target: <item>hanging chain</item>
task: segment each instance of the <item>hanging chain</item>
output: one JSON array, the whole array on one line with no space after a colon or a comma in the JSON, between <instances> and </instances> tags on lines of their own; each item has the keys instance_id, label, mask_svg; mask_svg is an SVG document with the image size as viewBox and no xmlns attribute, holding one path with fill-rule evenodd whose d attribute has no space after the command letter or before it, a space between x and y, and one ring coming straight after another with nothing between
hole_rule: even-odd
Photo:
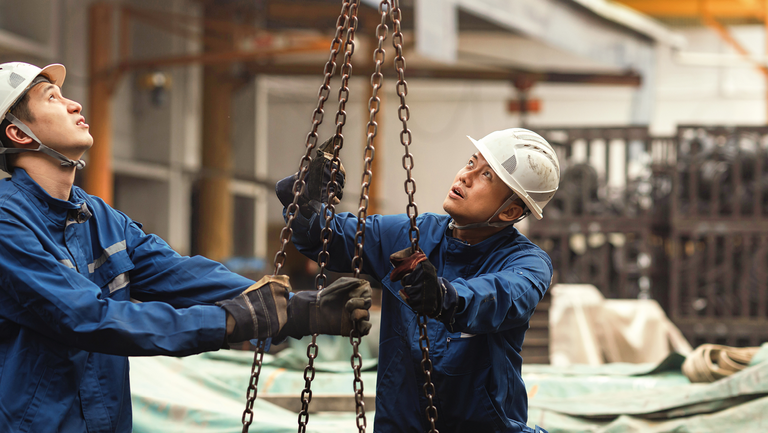
<instances>
[{"instance_id":1,"label":"hanging chain","mask_svg":"<svg viewBox=\"0 0 768 433\"><path fill-rule=\"evenodd\" d=\"M378 125L376 121L376 116L380 109L381 101L377 93L382 88L383 76L381 66L385 59L385 52L383 45L387 35L388 28L386 24L388 13L391 8L388 0L382 0L378 9L381 19L376 29L378 44L374 52L375 70L371 77L372 93L368 103L369 119L366 130L366 146L364 152L364 169L362 179L361 192L357 217L357 227L355 237L355 254L352 260L355 278L359 278L363 262L362 255L365 235L366 221L369 203L369 189L372 178L372 165L375 152L373 142L378 132ZM356 412L356 423L359 433L364 433L367 425L363 391L363 382L361 378L362 358L359 353L359 346L361 342L361 337L354 328L349 336L353 349L353 354L350 360L354 375L353 388L355 394Z\"/></svg>"},{"instance_id":2,"label":"hanging chain","mask_svg":"<svg viewBox=\"0 0 768 433\"><path fill-rule=\"evenodd\" d=\"M359 433L364 433L367 425L363 391L363 382L361 377L362 361L362 357L359 353L359 346L361 342L361 338L358 333L357 330L353 329L350 335L350 342L353 348L353 354L350 360L354 375L353 384L353 389L355 398L356 410L356 423Z\"/></svg>"},{"instance_id":3,"label":"hanging chain","mask_svg":"<svg viewBox=\"0 0 768 433\"><path fill-rule=\"evenodd\" d=\"M330 255L328 249L332 237L333 231L331 224L337 213L333 202L337 192L342 189L336 180L341 163L339 158L339 154L343 146L343 128L346 122L347 115L345 110L349 97L349 89L348 85L352 70L351 59L354 52L354 38L357 25L358 0L350 0L349 19L349 24L346 32L344 48L344 61L341 72L341 82L338 95L339 103L338 110L336 114L336 130L333 140L333 156L331 162L330 180L327 186L328 198L325 210L325 225L321 231L322 247L317 260L319 271L315 281L317 290L322 290L325 286L327 278L325 272Z\"/></svg>"},{"instance_id":4,"label":"hanging chain","mask_svg":"<svg viewBox=\"0 0 768 433\"><path fill-rule=\"evenodd\" d=\"M315 376L314 361L317 356L318 351L318 347L316 343L317 334L313 334L310 343L307 348L308 365L305 368L304 373L305 387L302 391L301 395L302 407L298 417L299 427L298 431L302 433L306 432L306 426L309 418L308 407L312 397L311 383Z\"/></svg>"},{"instance_id":5,"label":"hanging chain","mask_svg":"<svg viewBox=\"0 0 768 433\"><path fill-rule=\"evenodd\" d=\"M378 9L382 20L376 29L378 45L374 52L375 70L371 77L372 93L368 103L369 119L366 130L367 134L366 146L364 152L364 170L362 178L362 185L358 211L357 229L355 236L355 253L352 263L355 278L359 277L363 263L362 252L365 236L366 220L369 203L369 189L372 176L371 168L375 152L373 142L378 132L378 125L376 121L376 116L379 111L381 103L378 92L382 86L383 78L381 71L381 66L385 59L385 52L383 45L387 35L388 29L386 22L390 7L389 0L382 0Z\"/></svg>"},{"instance_id":6,"label":"hanging chain","mask_svg":"<svg viewBox=\"0 0 768 433\"><path fill-rule=\"evenodd\" d=\"M352 0L348 4L348 17L345 27L344 59L339 95L339 106L336 115L336 132L332 142L334 146L331 167L330 181L327 186L328 198L324 212L325 218L325 226L321 232L322 246L317 262L320 268L315 280L315 286L318 291L323 290L326 284L327 278L325 271L330 256L328 249L332 237L333 231L331 226L336 214L335 206L333 200L342 187L335 181L341 164L339 157L340 150L343 146L343 130L346 120L346 114L345 109L349 96L348 82L352 71L351 58L354 52L354 38L357 25L358 0ZM299 413L298 420L299 425L298 432L305 433L309 417L309 405L312 396L311 385L315 375L314 362L318 352L318 347L316 343L317 334L313 334L312 339L307 349L308 363L304 371L305 387L302 391L301 396L302 407Z\"/></svg>"},{"instance_id":7,"label":"hanging chain","mask_svg":"<svg viewBox=\"0 0 768 433\"><path fill-rule=\"evenodd\" d=\"M317 144L317 130L323 119L324 112L323 107L330 94L330 81L336 70L336 59L342 42L341 37L342 33L348 26L349 0L344 0L339 17L337 20L335 36L331 43L329 58L325 66L323 83L318 92L318 102L312 116L312 127L307 136L305 154L301 157L299 174L293 186L293 200L286 210L287 222L280 234L280 248L274 259L274 275L279 275L281 270L284 265L286 256L285 249L292 236L292 224L299 209L298 202L301 192L304 188L312 152ZM253 420L253 408L257 394L257 388L266 341L260 340L256 348L248 390L246 406L242 418L243 427L242 432L247 433ZM314 375L313 362L314 357L309 356L310 348L315 347L314 356L316 356L315 336L313 336L312 342L308 348L309 364L307 368L312 367L312 379ZM305 369L305 381L308 373ZM310 393L307 401L312 398Z\"/></svg>"},{"instance_id":8,"label":"hanging chain","mask_svg":"<svg viewBox=\"0 0 768 433\"><path fill-rule=\"evenodd\" d=\"M331 181L328 185L329 195L328 203L331 210L326 217L326 225L323 231L328 230L328 235L323 234L324 249L326 245L326 236L329 242L332 232L330 226L335 210L332 203L335 192L340 190L340 186L336 182L336 175L340 166L339 153L343 145L343 137L342 130L346 120L345 104L349 99L349 91L348 84L352 71L351 58L354 53L354 37L357 26L357 16L358 0L352 0L350 12L350 23L348 29L345 47L345 55L339 94L339 107L336 117L336 131L332 164ZM362 358L358 350L362 339L354 328L350 335L350 340L353 350L351 361L354 376L353 387L355 396L356 422L359 433L364 433L367 425L365 410L363 388L363 382L361 378ZM324 272L323 265L320 273Z\"/></svg>"},{"instance_id":9,"label":"hanging chain","mask_svg":"<svg viewBox=\"0 0 768 433\"><path fill-rule=\"evenodd\" d=\"M414 160L409 147L412 142L412 135L407 125L410 115L410 111L405 99L408 89L405 74L406 63L403 54L403 35L401 31L401 11L398 0L392 0L393 4L391 13L393 24L393 45L396 52L395 65L398 75L396 90L400 100L400 106L398 110L398 115L402 125L402 130L400 134L400 141L404 148L404 155L402 161L406 174L406 180L404 184L405 191L408 196L408 202L406 213L410 221L409 237L412 245L412 253L419 251L419 230L416 223L418 212L417 206L414 200L416 185L412 175L412 169L414 165ZM429 350L430 346L427 329L428 318L424 315L418 315L419 335L419 344L422 354L421 366L425 379L423 390L428 403L425 411L430 427L430 433L438 433L435 424L438 418L438 414L434 402L436 391L431 377L432 369L432 363L429 357Z\"/></svg>"},{"instance_id":10,"label":"hanging chain","mask_svg":"<svg viewBox=\"0 0 768 433\"><path fill-rule=\"evenodd\" d=\"M404 184L404 188L408 198L406 213L410 220L409 238L412 244L412 252L419 251L419 230L416 223L416 219L418 215L418 209L414 199L416 188L415 181L412 176L412 169L414 165L414 160L409 147L412 142L412 134L406 123L410 117L410 111L405 98L408 92L408 87L405 78L406 63L403 54L403 35L401 31L401 11L399 7L399 0L393 0L392 18L393 22L393 45L396 51L395 68L398 74L398 81L396 85L396 90L400 100L400 106L398 110L398 116L402 123L402 130L400 134L400 140L405 152L402 161L403 167L406 172L406 180Z\"/></svg>"},{"instance_id":11,"label":"hanging chain","mask_svg":"<svg viewBox=\"0 0 768 433\"><path fill-rule=\"evenodd\" d=\"M430 427L430 433L438 433L435 424L438 418L437 410L433 400L436 394L435 388L431 379L432 363L429 357L429 340L427 332L427 324L428 318L424 315L419 315L417 319L419 327L419 344L422 354L421 366L425 377L425 382L423 386L424 395L427 399L428 404L425 411Z\"/></svg>"},{"instance_id":12,"label":"hanging chain","mask_svg":"<svg viewBox=\"0 0 768 433\"><path fill-rule=\"evenodd\" d=\"M292 190L294 197L292 202L286 209L287 222L280 234L280 249L274 258L274 275L278 275L284 264L286 255L285 249L292 236L292 224L299 209L298 203L301 193L305 186L305 179L312 159L311 154L317 144L317 130L323 119L324 112L323 107L330 94L330 81L336 70L336 58L342 43L341 35L348 25L349 0L344 0L340 16L337 21L336 33L331 44L330 55L324 69L324 79L318 93L318 102L312 116L312 126L306 140L306 150L300 161L300 169Z\"/></svg>"},{"instance_id":13,"label":"hanging chain","mask_svg":"<svg viewBox=\"0 0 768 433\"><path fill-rule=\"evenodd\" d=\"M247 392L247 404L241 419L243 426L242 432L247 433L249 427L253 420L253 405L254 405L257 393L257 386L261 369L265 345L265 340L259 340L254 356L254 361L252 367L251 375Z\"/></svg>"}]
</instances>

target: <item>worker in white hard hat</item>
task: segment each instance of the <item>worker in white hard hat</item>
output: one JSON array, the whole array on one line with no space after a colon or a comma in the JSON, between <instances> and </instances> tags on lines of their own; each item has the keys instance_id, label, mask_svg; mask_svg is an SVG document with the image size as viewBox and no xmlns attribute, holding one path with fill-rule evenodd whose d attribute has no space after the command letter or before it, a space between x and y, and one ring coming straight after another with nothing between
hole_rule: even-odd
<instances>
[{"instance_id":1,"label":"worker in white hard hat","mask_svg":"<svg viewBox=\"0 0 768 433\"><path fill-rule=\"evenodd\" d=\"M544 430L527 426L527 395L521 376L521 349L531 316L550 285L553 272L550 257L518 231L513 225L529 215L541 220L545 207L559 187L560 171L557 154L545 139L530 130L514 128L491 133L480 140L470 139L476 150L457 174L442 205L447 214L421 213L416 220L420 251L411 251L411 227L408 215L367 216L362 271L380 281L383 286L374 432L430 431L428 400L423 391L425 380L417 314L428 315L427 329L432 365L431 378L437 392L433 400L437 414L435 427L441 432L531 432ZM347 273L357 240L357 215L341 212L333 219L328 270ZM300 201L293 228L293 243L309 258L317 257L322 247L320 232L326 221L321 210ZM277 183L277 195L285 207L291 204L294 175Z\"/></svg>"},{"instance_id":2,"label":"worker in white hard hat","mask_svg":"<svg viewBox=\"0 0 768 433\"><path fill-rule=\"evenodd\" d=\"M289 296L290 285L286 276L271 276L255 282L228 271L223 265L201 257L182 257L157 236L144 233L138 223L73 184L76 169L86 166L81 157L94 144L80 104L64 97L61 88L66 76L63 65L51 65L41 68L25 63L0 63L0 116L3 120L0 135L0 168L12 175L0 182L0 390L0 432L131 432L132 424L128 356L168 355L181 356L216 350L253 339L300 337L317 333L348 336L353 329L362 334L368 333L367 310L371 303L369 283L351 278L338 280L319 295L309 292Z\"/></svg>"}]
</instances>

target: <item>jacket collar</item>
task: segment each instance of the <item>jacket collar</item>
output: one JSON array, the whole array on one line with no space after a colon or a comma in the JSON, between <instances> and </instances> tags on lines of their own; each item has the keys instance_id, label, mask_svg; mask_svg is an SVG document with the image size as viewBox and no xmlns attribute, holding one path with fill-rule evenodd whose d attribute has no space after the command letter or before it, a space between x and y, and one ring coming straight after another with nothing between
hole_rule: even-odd
<instances>
[{"instance_id":1,"label":"jacket collar","mask_svg":"<svg viewBox=\"0 0 768 433\"><path fill-rule=\"evenodd\" d=\"M26 193L31 195L39 200L32 202L46 214L50 210L57 213L64 211L65 212L74 209L80 209L84 202L84 199L76 195L73 188L70 194L70 200L66 201L55 198L49 195L37 182L33 180L25 170L17 167L12 174L11 180L15 185Z\"/></svg>"},{"instance_id":2,"label":"jacket collar","mask_svg":"<svg viewBox=\"0 0 768 433\"><path fill-rule=\"evenodd\" d=\"M470 253L474 256L479 253L495 250L499 245L512 243L521 237L520 232L513 226L508 226L486 239L474 245L470 245L463 241L452 236L452 231L449 227L450 217L444 223L445 237L448 241L448 250L455 254Z\"/></svg>"}]
</instances>

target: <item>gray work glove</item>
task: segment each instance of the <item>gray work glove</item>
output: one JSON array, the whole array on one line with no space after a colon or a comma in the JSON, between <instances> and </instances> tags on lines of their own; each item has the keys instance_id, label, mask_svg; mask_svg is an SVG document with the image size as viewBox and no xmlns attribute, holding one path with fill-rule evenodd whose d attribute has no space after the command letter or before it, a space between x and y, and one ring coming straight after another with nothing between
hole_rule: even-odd
<instances>
[{"instance_id":1,"label":"gray work glove","mask_svg":"<svg viewBox=\"0 0 768 433\"><path fill-rule=\"evenodd\" d=\"M305 181L306 184L300 195L298 204L302 215L308 218L314 213L320 213L323 202L328 204L328 189L329 183L335 197L330 202L335 205L339 204L342 197L345 183L345 171L343 164L339 163L335 182L331 183L333 164L334 135L319 147L315 156L310 163ZM285 208L293 202L293 186L298 177L298 173L278 181L276 185L276 194Z\"/></svg>"},{"instance_id":2,"label":"gray work glove","mask_svg":"<svg viewBox=\"0 0 768 433\"><path fill-rule=\"evenodd\" d=\"M315 334L321 334L349 336L353 330L357 330L358 336L367 335L371 327L369 320L369 309L371 305L371 286L366 280L349 277L342 277L324 289L319 291L310 290L296 293L290 300L288 306L288 321L277 338L281 339L290 336L298 339L304 336Z\"/></svg>"},{"instance_id":3,"label":"gray work glove","mask_svg":"<svg viewBox=\"0 0 768 433\"><path fill-rule=\"evenodd\" d=\"M236 343L253 339L263 339L275 337L287 322L287 315L288 293L290 291L289 278L284 275L266 276L251 286L235 298L215 303L224 309L234 319L235 325L233 332L227 336L227 343Z\"/></svg>"}]
</instances>

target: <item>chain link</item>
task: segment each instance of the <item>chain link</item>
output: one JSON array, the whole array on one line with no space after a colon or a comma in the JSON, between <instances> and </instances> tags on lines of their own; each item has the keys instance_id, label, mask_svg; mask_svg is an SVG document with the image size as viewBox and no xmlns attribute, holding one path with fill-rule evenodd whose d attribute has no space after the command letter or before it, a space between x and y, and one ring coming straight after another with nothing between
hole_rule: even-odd
<instances>
[{"instance_id":1,"label":"chain link","mask_svg":"<svg viewBox=\"0 0 768 433\"><path fill-rule=\"evenodd\" d=\"M254 356L254 361L252 367L251 375L247 392L247 404L241 419L243 426L242 432L247 433L249 427L253 420L253 405L254 405L257 393L257 386L261 369L265 345L265 340L259 340Z\"/></svg>"},{"instance_id":2,"label":"chain link","mask_svg":"<svg viewBox=\"0 0 768 433\"><path fill-rule=\"evenodd\" d=\"M345 55L339 94L339 107L336 117L336 131L332 164L331 181L328 185L329 195L329 206L333 207L331 203L336 191L340 188L336 181L336 174L340 165L338 157L339 152L343 145L343 138L342 129L346 121L345 105L349 98L349 90L348 86L349 78L352 72L351 58L354 52L354 36L357 25L357 0L353 0L351 6L351 20L348 31L345 47ZM365 433L367 422L365 411L363 382L361 378L362 358L359 352L359 346L361 342L361 338L354 329L350 335L350 342L354 351L350 360L354 375L353 386L355 397L356 423L359 433ZM331 235L331 221L336 212L334 207L326 218L326 225L324 229L329 231L327 237L329 242ZM324 243L327 236L323 235Z\"/></svg>"},{"instance_id":3,"label":"chain link","mask_svg":"<svg viewBox=\"0 0 768 433\"><path fill-rule=\"evenodd\" d=\"M378 125L376 121L376 116L379 111L381 103L378 93L382 86L383 78L381 67L385 59L385 52L383 45L388 32L387 17L391 8L389 0L381 0L378 9L381 19L376 29L378 44L373 56L375 64L375 70L371 77L372 90L368 105L369 117L366 130L366 146L364 152L364 167L359 205L357 216L357 225L355 237L355 254L352 261L352 265L355 278L359 277L363 264L362 253L365 237L366 220L369 203L369 189L372 176L372 164L375 153L373 142L378 132Z\"/></svg>"},{"instance_id":4,"label":"chain link","mask_svg":"<svg viewBox=\"0 0 768 433\"><path fill-rule=\"evenodd\" d=\"M406 97L408 90L405 74L406 63L403 54L403 35L401 31L401 21L402 17L399 0L392 0L393 43L396 53L394 63L398 76L398 81L396 85L396 90L400 100L400 106L398 110L398 116L402 124L402 130L400 134L400 140L404 150L404 155L402 161L406 174L406 179L404 183L404 188L408 198L406 213L410 221L409 237L412 245L412 252L419 252L419 242L420 236L416 221L418 210L414 197L416 186L412 173L414 162L413 156L410 152L410 146L412 142L412 135L407 123L410 117L410 110L406 102ZM435 424L439 416L434 401L436 393L432 378L432 363L429 357L429 342L427 324L429 319L424 315L418 315L419 335L419 344L422 354L421 368L425 378L423 389L427 402L425 413L430 426L430 433L438 433Z\"/></svg>"},{"instance_id":5,"label":"chain link","mask_svg":"<svg viewBox=\"0 0 768 433\"><path fill-rule=\"evenodd\" d=\"M298 420L299 425L298 432L305 433L309 417L308 407L312 397L311 383L315 376L314 361L317 356L318 351L318 347L316 343L317 334L313 334L311 341L307 348L308 365L305 368L304 375L305 387L302 391L301 396L302 408L299 413Z\"/></svg>"},{"instance_id":6,"label":"chain link","mask_svg":"<svg viewBox=\"0 0 768 433\"><path fill-rule=\"evenodd\" d=\"M371 77L372 93L368 103L369 119L366 130L366 146L364 152L364 170L362 178L361 192L357 216L357 227L355 237L355 252L352 263L355 278L359 278L363 262L362 255L365 235L366 221L369 203L369 189L372 178L372 166L375 150L373 143L378 131L376 116L380 108L381 101L378 96L378 92L382 86L383 76L381 72L381 66L385 59L385 53L383 45L387 35L387 16L391 7L388 0L382 0L378 9L381 19L376 29L378 44L374 52L375 70ZM356 423L359 433L364 433L367 425L363 391L363 382L361 378L362 358L359 352L361 338L354 329L349 337L354 351L350 361L354 372L353 389L355 394L356 412Z\"/></svg>"},{"instance_id":7,"label":"chain link","mask_svg":"<svg viewBox=\"0 0 768 433\"><path fill-rule=\"evenodd\" d=\"M412 141L412 134L407 124L410 117L410 110L406 102L406 97L408 90L405 74L406 63L403 54L403 35L401 31L401 10L399 6L399 0L393 0L392 18L393 22L393 43L396 53L394 64L398 75L396 90L400 100L400 106L398 110L398 116L402 124L402 130L400 134L400 140L404 150L404 155L402 161L403 167L406 172L406 180L403 185L408 198L406 213L410 220L409 238L412 244L412 251L417 252L419 248L419 230L416 224L416 218L418 214L418 209L413 197L416 191L416 185L412 175L412 169L414 165L413 155L409 152Z\"/></svg>"},{"instance_id":8,"label":"chain link","mask_svg":"<svg viewBox=\"0 0 768 433\"><path fill-rule=\"evenodd\" d=\"M343 130L346 120L346 104L349 98L349 80L352 70L351 59L354 52L354 38L357 25L358 0L350 0L349 20L346 32L344 48L345 52L338 98L339 104L336 116L336 130L333 140L333 156L331 162L330 180L327 186L328 198L324 213L325 219L325 224L321 232L322 247L317 260L319 270L315 280L316 289L321 290L325 287L327 279L325 272L330 255L328 249L333 233L331 222L335 219L336 209L333 203L337 191L341 191L341 186L337 183L336 178L341 165L339 154L343 146Z\"/></svg>"},{"instance_id":9,"label":"chain link","mask_svg":"<svg viewBox=\"0 0 768 433\"><path fill-rule=\"evenodd\" d=\"M279 275L281 270L285 263L286 254L285 249L292 236L292 224L299 209L298 202L301 192L305 186L305 180L311 160L311 154L317 144L317 130L323 119L324 112L323 107L330 94L330 81L336 70L336 59L342 43L341 35L349 25L349 16L350 4L348 0L344 0L336 25L336 31L330 47L329 58L324 68L324 77L323 82L318 92L318 100L317 105L312 115L312 125L306 139L305 153L300 160L300 169L292 190L294 196L292 203L286 208L287 221L280 234L280 248L274 259L274 275ZM242 432L247 433L253 420L253 413L252 409L257 395L257 388L265 346L265 341L259 341L254 357L254 362L248 389L246 405L242 418L243 427ZM309 356L310 348L314 347L314 357L317 353L316 336L312 336L312 342L308 348L309 363L305 372L305 381L309 370L311 370L311 378L314 378L313 356ZM302 392L302 402L311 400L311 390L306 395ZM301 429L301 415L299 421Z\"/></svg>"},{"instance_id":10,"label":"chain link","mask_svg":"<svg viewBox=\"0 0 768 433\"><path fill-rule=\"evenodd\" d=\"M423 386L423 391L428 403L425 412L428 421L430 425L429 433L438 433L435 424L438 418L438 414L434 402L434 398L436 394L435 388L431 379L432 363L429 357L429 341L427 329L427 324L428 318L424 315L419 315L417 319L419 328L419 345L422 352L422 359L421 364L422 370L425 376L425 383Z\"/></svg>"},{"instance_id":11,"label":"chain link","mask_svg":"<svg viewBox=\"0 0 768 433\"><path fill-rule=\"evenodd\" d=\"M358 0L351 0L348 4L348 18L346 24L344 51L344 62L341 71L342 75L339 91L339 104L336 116L336 132L333 139L333 156L331 162L331 169L330 180L326 189L328 195L327 204L324 211L325 225L321 232L322 246L317 262L319 266L319 271L315 280L315 286L318 291L323 290L327 281L325 270L330 256L328 249L333 234L332 222L337 212L333 203L336 194L341 188L336 179L341 163L338 155L343 146L343 130L346 120L345 106L349 98L349 90L348 83L352 71L351 58L354 53L354 38L357 25ZM298 432L304 433L309 419L309 404L312 396L311 385L315 375L314 362L318 352L318 347L316 343L317 334L314 334L307 350L308 362L304 375L305 385L301 395L302 408L298 418L299 425Z\"/></svg>"},{"instance_id":12,"label":"chain link","mask_svg":"<svg viewBox=\"0 0 768 433\"><path fill-rule=\"evenodd\" d=\"M286 209L287 222L280 234L280 248L274 259L274 275L278 275L284 265L286 256L285 249L292 236L292 224L299 209L298 202L301 192L305 186L305 179L312 159L311 154L317 144L317 130L323 119L324 111L323 107L330 94L330 81L336 70L336 59L342 43L341 36L348 25L350 4L348 0L345 0L342 6L341 14L337 20L337 26L335 35L331 45L330 55L324 69L324 80L318 92L318 103L312 115L312 127L307 136L305 153L300 160L300 169L292 190L294 197L292 202Z\"/></svg>"},{"instance_id":13,"label":"chain link","mask_svg":"<svg viewBox=\"0 0 768 433\"><path fill-rule=\"evenodd\" d=\"M353 348L353 354L350 360L354 375L353 386L356 408L356 423L359 433L364 433L367 425L367 422L365 414L365 408L363 390L363 382L361 377L362 361L362 357L359 353L359 346L361 342L361 338L358 334L356 330L353 330L350 336L350 342Z\"/></svg>"}]
</instances>

